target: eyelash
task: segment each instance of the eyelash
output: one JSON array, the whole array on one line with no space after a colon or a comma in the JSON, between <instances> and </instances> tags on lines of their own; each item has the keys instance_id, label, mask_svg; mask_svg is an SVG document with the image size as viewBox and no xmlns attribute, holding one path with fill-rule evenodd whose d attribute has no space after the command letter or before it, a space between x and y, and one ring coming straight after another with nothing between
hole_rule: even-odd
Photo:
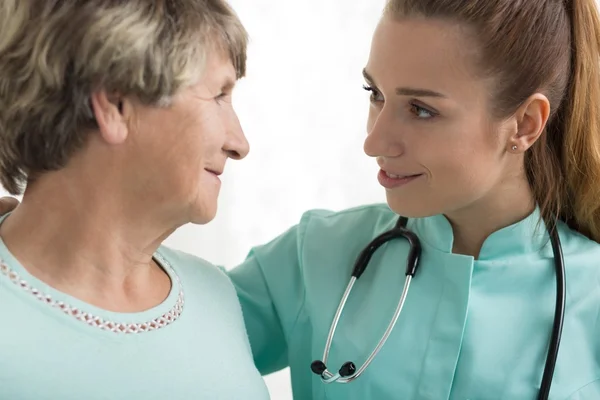
<instances>
[{"instance_id":1,"label":"eyelash","mask_svg":"<svg viewBox=\"0 0 600 400\"><path fill-rule=\"evenodd\" d=\"M377 94L379 94L378 90L371 86L365 85L363 85L363 89L371 93L370 98L372 102L376 102L375 98Z\"/></svg>"},{"instance_id":2,"label":"eyelash","mask_svg":"<svg viewBox=\"0 0 600 400\"><path fill-rule=\"evenodd\" d=\"M434 112L428 109L418 105L414 103L410 103L410 108L411 112L415 115L417 119L424 120L430 119L438 115ZM363 85L363 89L371 93L370 98L371 102L377 102L376 98L379 92L376 88L367 85ZM417 116L422 112L426 112L429 116L424 118Z\"/></svg>"},{"instance_id":3,"label":"eyelash","mask_svg":"<svg viewBox=\"0 0 600 400\"><path fill-rule=\"evenodd\" d=\"M226 94L222 93L220 94L215 97L215 102L216 100L217 104L221 104L221 101L224 99L225 95Z\"/></svg>"}]
</instances>

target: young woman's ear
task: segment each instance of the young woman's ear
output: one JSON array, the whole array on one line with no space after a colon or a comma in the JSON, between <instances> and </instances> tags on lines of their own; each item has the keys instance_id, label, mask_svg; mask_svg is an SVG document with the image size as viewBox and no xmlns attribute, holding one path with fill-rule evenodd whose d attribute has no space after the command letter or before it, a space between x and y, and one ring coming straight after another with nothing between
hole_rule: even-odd
<instances>
[{"instance_id":1,"label":"young woman's ear","mask_svg":"<svg viewBox=\"0 0 600 400\"><path fill-rule=\"evenodd\" d=\"M517 112L517 130L509 139L508 147L510 151L517 152L523 152L530 148L539 138L545 129L550 113L550 103L546 96L537 92L529 98L520 108Z\"/></svg>"}]
</instances>

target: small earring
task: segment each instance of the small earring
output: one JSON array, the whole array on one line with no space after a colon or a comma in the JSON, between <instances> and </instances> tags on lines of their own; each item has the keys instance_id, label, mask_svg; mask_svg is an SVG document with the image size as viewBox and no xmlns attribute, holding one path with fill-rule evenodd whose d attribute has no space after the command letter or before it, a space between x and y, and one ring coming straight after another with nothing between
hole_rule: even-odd
<instances>
[{"instance_id":1,"label":"small earring","mask_svg":"<svg viewBox=\"0 0 600 400\"><path fill-rule=\"evenodd\" d=\"M514 151L516 151L518 149L517 145L513 145L511 149Z\"/></svg>"}]
</instances>

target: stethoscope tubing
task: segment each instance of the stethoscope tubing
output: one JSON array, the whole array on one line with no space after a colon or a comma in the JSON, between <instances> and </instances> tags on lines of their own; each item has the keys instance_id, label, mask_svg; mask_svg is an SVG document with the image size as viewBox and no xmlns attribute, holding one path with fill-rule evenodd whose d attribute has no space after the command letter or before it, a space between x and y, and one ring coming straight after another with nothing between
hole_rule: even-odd
<instances>
[{"instance_id":1,"label":"stethoscope tubing","mask_svg":"<svg viewBox=\"0 0 600 400\"><path fill-rule=\"evenodd\" d=\"M356 261L351 278L345 290L337 309L328 334L323 354L322 361L318 360L311 363L311 368L314 373L320 376L323 383L348 383L360 377L381 350L395 326L403 308L406 300L412 279L415 275L418 268L421 250L420 241L414 233L406 229L407 218L401 216L393 229L381 234L373 240L363 249ZM345 305L355 284L367 267L371 258L377 249L387 242L399 238L405 238L411 244L405 272L406 277L400 300L387 328L376 346L359 369L357 371L354 362L345 362L335 375L327 369L326 365L335 333ZM565 307L566 278L563 253L556 222L548 227L553 252L556 278L556 300L554 318L548 351L538 396L538 400L547 400L549 395L558 356L564 321Z\"/></svg>"}]
</instances>

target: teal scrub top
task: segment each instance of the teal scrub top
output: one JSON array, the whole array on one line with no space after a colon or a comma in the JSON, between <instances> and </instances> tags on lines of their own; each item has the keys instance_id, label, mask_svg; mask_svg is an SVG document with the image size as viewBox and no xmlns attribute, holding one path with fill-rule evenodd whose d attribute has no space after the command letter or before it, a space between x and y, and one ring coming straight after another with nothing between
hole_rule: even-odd
<instances>
[{"instance_id":1,"label":"teal scrub top","mask_svg":"<svg viewBox=\"0 0 600 400\"><path fill-rule=\"evenodd\" d=\"M349 279L356 257L373 238L394 226L398 217L385 205L370 205L340 212L308 211L298 224L268 244L252 249L244 263L229 272L240 298L256 366L264 375L290 366L294 398L299 400L466 399L536 399L541 381L554 315L556 285L552 250L548 235L537 211L521 222L498 231L487 238L478 259L452 253L453 234L449 223L443 215L409 220L408 226L421 239L422 253L419 269L411 285L404 308L387 342L362 376L348 384L324 384L310 369L312 360L321 359L332 319ZM566 268L566 313L562 340L550 395L551 400L600 400L600 246L561 223L559 228ZM374 348L390 321L403 288L405 263L409 246L405 240L396 240L381 247L355 286L339 323L327 364L333 373L346 361L352 361L359 367Z\"/></svg>"}]
</instances>

